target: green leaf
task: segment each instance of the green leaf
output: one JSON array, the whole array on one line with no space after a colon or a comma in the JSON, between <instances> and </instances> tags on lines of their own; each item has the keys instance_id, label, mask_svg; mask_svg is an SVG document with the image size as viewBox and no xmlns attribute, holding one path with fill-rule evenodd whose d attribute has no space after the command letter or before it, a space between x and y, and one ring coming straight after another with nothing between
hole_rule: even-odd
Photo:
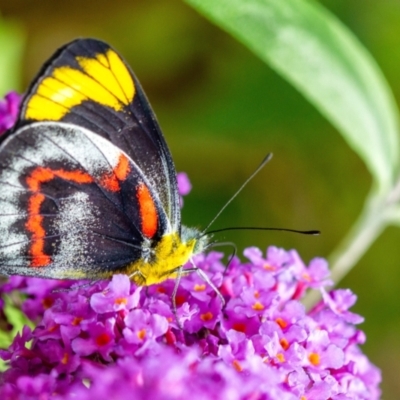
<instances>
[{"instance_id":1,"label":"green leaf","mask_svg":"<svg viewBox=\"0 0 400 400\"><path fill-rule=\"evenodd\" d=\"M379 185L381 190L386 191L393 185L398 166L398 113L393 96L379 68L371 56L349 30L329 12L317 3L301 0L184 0L230 33L244 44L292 84L336 127L352 147L362 158ZM273 93L266 92L265 96L273 96Z\"/></svg>"},{"instance_id":2,"label":"green leaf","mask_svg":"<svg viewBox=\"0 0 400 400\"><path fill-rule=\"evenodd\" d=\"M5 305L3 311L6 317L7 322L13 327L10 331L0 331L0 348L8 348L17 334L18 332L22 332L23 326L28 325L31 329L35 328L33 324L19 308L15 306L9 296L3 294L3 298ZM7 363L0 361L0 371L4 371L6 369Z\"/></svg>"},{"instance_id":3,"label":"green leaf","mask_svg":"<svg viewBox=\"0 0 400 400\"><path fill-rule=\"evenodd\" d=\"M20 82L22 66L22 58L24 43L24 35L22 29L17 23L0 18L0 98L2 98L8 91L20 89Z\"/></svg>"}]
</instances>

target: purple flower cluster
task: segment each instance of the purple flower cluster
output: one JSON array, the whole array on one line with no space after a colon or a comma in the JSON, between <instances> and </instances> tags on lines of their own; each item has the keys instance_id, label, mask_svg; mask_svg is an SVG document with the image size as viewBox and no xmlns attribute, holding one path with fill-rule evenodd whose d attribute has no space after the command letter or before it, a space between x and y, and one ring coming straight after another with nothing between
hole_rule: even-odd
<instances>
[{"instance_id":1,"label":"purple flower cluster","mask_svg":"<svg viewBox=\"0 0 400 400\"><path fill-rule=\"evenodd\" d=\"M10 92L5 96L4 100L0 101L0 135L13 126L16 120L18 113L21 99L20 95L15 92Z\"/></svg>"},{"instance_id":2,"label":"purple flower cluster","mask_svg":"<svg viewBox=\"0 0 400 400\"><path fill-rule=\"evenodd\" d=\"M215 285L219 287L226 301L224 308L213 290L195 274L183 277L177 293L177 315L183 328L179 329L171 306L171 295L175 282L171 280L147 288L137 287L124 275L115 275L111 282L101 282L73 287L66 291L54 291L55 287L66 287L67 283L29 278L12 277L2 288L3 293L18 289L28 296L21 309L38 326L32 331L26 326L9 348L0 352L1 358L8 361L10 367L2 374L1 399L30 398L129 399L133 398L178 399L190 397L194 399L341 399L379 399L380 372L362 353L359 347L365 340L364 334L354 327L363 319L349 310L356 298L349 290L338 290L328 293L323 288L329 281L327 263L322 259L314 259L307 268L296 252L270 247L265 258L256 247L244 251L248 261L244 263L235 258L226 272L219 253L213 252L195 257L195 263L207 273ZM325 299L308 314L299 300L309 288L322 289Z\"/></svg>"},{"instance_id":3,"label":"purple flower cluster","mask_svg":"<svg viewBox=\"0 0 400 400\"><path fill-rule=\"evenodd\" d=\"M357 298L348 290L326 291L330 283L328 266L324 259L313 259L307 267L296 252L270 247L265 256L258 248L247 248L244 253L247 261L242 262L236 256L226 270L221 253L212 252L194 257L194 263L206 273L225 299L225 306L213 289L195 273L182 277L176 296L177 311L174 316L171 298L175 283L172 279L149 287L136 287L125 275L115 275L110 282L104 281L75 283L14 276L0 286L0 329L11 329L12 321L8 319L4 300L13 301L32 322L36 328L24 327L7 349L0 350L0 357L7 362L8 368L0 374L0 399L22 399L139 399L172 400L177 399L314 400L379 399L380 371L362 354L359 345L365 342L365 335L355 327L363 319L349 310ZM300 301L310 289L321 290L324 299L308 313ZM19 102L9 94L4 111L0 102L0 126L11 126L6 117L12 116ZM182 173L178 178L181 196L190 191L190 182Z\"/></svg>"}]
</instances>

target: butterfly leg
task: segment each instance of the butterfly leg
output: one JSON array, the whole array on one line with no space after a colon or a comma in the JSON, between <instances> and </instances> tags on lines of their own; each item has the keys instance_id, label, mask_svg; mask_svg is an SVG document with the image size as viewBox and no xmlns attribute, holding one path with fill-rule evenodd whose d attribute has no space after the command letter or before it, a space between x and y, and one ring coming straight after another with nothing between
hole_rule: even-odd
<instances>
[{"instance_id":1,"label":"butterfly leg","mask_svg":"<svg viewBox=\"0 0 400 400\"><path fill-rule=\"evenodd\" d=\"M180 323L179 318L178 320L177 310L176 297L182 275L182 267L179 267L176 271L177 274L174 287L172 294L171 301L172 299L172 310L176 320L179 329L183 331L183 327Z\"/></svg>"},{"instance_id":2,"label":"butterfly leg","mask_svg":"<svg viewBox=\"0 0 400 400\"><path fill-rule=\"evenodd\" d=\"M210 279L206 273L195 265L192 259L190 259L191 265L192 263L193 268L186 270L182 271L186 274L186 272L196 272L200 277L202 279L212 288L220 299L223 307L225 306L225 300L222 294Z\"/></svg>"}]
</instances>

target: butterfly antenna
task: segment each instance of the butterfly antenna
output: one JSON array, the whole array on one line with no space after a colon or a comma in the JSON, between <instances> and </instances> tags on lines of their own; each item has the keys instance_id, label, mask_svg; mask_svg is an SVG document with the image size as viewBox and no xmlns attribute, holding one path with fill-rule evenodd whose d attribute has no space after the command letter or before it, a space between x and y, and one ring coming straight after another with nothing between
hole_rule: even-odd
<instances>
[{"instance_id":1,"label":"butterfly antenna","mask_svg":"<svg viewBox=\"0 0 400 400\"><path fill-rule=\"evenodd\" d=\"M203 231L202 231L200 236L203 236L210 227L216 220L227 207L238 195L245 187L257 174L271 159L273 155L272 153L269 153L263 160L259 166L256 169L245 181L241 186L225 204L211 221Z\"/></svg>"},{"instance_id":2,"label":"butterfly antenna","mask_svg":"<svg viewBox=\"0 0 400 400\"><path fill-rule=\"evenodd\" d=\"M268 231L278 231L289 232L307 235L312 235L317 236L321 234L322 233L318 230L300 230L287 228L265 227L245 227L242 226L238 227L230 227L218 229L210 231L203 233L203 236L226 231L235 230L247 230Z\"/></svg>"}]
</instances>

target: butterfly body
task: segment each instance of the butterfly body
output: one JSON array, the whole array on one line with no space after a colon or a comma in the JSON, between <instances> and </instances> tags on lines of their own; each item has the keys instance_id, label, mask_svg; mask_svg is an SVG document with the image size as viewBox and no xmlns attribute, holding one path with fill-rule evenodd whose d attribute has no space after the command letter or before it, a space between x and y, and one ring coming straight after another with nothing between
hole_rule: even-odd
<instances>
[{"instance_id":1,"label":"butterfly body","mask_svg":"<svg viewBox=\"0 0 400 400\"><path fill-rule=\"evenodd\" d=\"M174 277L195 253L202 251L209 241L195 229L182 227L175 169L172 158L152 110L137 79L127 64L118 53L105 43L94 39L79 39L63 47L45 64L25 96L16 126L0 140L0 273L61 279L104 279L118 273L128 274L138 285L150 285Z\"/></svg>"}]
</instances>

